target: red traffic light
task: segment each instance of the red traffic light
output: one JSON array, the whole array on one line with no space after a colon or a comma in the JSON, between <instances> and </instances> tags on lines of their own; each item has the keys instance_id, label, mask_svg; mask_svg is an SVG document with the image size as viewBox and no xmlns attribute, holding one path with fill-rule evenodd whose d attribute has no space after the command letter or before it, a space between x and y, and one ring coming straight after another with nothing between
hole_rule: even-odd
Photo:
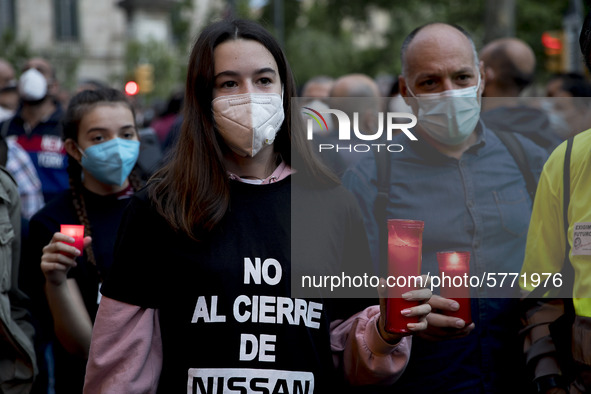
<instances>
[{"instance_id":1,"label":"red traffic light","mask_svg":"<svg viewBox=\"0 0 591 394\"><path fill-rule=\"evenodd\" d=\"M546 54L550 55L554 55L562 53L563 45L562 40L559 33L553 32L543 32L541 40L543 45L545 49Z\"/></svg>"},{"instance_id":2,"label":"red traffic light","mask_svg":"<svg viewBox=\"0 0 591 394\"><path fill-rule=\"evenodd\" d=\"M139 92L139 88L138 84L134 81L130 81L125 84L125 93L131 96L135 95Z\"/></svg>"}]
</instances>

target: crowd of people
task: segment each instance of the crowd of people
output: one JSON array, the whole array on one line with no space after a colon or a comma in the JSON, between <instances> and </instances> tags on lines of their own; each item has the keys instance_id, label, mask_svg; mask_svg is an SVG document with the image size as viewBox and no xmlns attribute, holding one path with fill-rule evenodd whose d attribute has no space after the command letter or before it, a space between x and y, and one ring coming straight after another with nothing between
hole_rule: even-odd
<instances>
[{"instance_id":1,"label":"crowd of people","mask_svg":"<svg viewBox=\"0 0 591 394\"><path fill-rule=\"evenodd\" d=\"M359 72L334 77L319 75L298 88L288 60L274 37L259 24L246 20L223 20L205 27L192 47L184 93L174 92L155 118L146 119L123 92L93 79L83 80L69 100L62 102L54 68L45 58L30 58L16 75L12 64L0 59L0 362L0 393L143 393L188 392L415 393L591 393L591 308L587 273L591 251L591 212L588 208L588 101L591 85L585 76L573 73L553 75L544 88L548 100L528 100L525 93L536 83L536 60L531 46L516 37L493 40L478 50L469 33L456 25L433 23L419 26L406 37L400 51L402 69L390 89L382 89L372 77ZM470 274L481 277L495 273L519 273L519 286L472 287L471 322L452 316L461 305L424 285L402 295L417 304L398 313L418 318L403 333L387 331L385 282L363 295L336 296L322 287L311 297L294 296L298 275L307 270L319 275L388 275L384 230L388 217L423 221L422 274L438 273L437 251L450 250L470 252ZM562 273L571 268L572 283L559 297L550 290L532 299L531 274ZM349 132L365 143L358 146L397 146L403 149L372 152L343 147L341 116L354 120ZM570 362L566 367L554 322L573 311L567 327ZM581 52L591 70L591 13L580 34ZM394 133L383 125L406 115L416 121L408 131ZM84 225L82 247L59 227L64 224ZM323 118L316 123L302 115L302 106Z\"/></svg>"}]
</instances>

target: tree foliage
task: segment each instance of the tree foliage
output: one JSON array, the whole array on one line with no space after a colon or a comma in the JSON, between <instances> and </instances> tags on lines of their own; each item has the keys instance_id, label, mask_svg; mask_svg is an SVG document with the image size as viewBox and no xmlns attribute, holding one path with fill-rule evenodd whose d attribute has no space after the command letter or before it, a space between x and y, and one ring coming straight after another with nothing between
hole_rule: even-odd
<instances>
[{"instance_id":1,"label":"tree foliage","mask_svg":"<svg viewBox=\"0 0 591 394\"><path fill-rule=\"evenodd\" d=\"M28 58L30 58L32 54L29 43L17 40L15 32L10 29L6 29L0 36L0 48L2 48L1 57L18 69L22 67Z\"/></svg>"},{"instance_id":2,"label":"tree foliage","mask_svg":"<svg viewBox=\"0 0 591 394\"><path fill-rule=\"evenodd\" d=\"M360 72L373 76L383 73L395 75L401 71L399 53L403 39L416 27L431 22L445 22L460 25L471 33L478 49L484 45L486 2L495 0L461 0L364 0L331 0L297 1L285 0L285 49L299 84L316 75L322 74L336 77L347 73ZM540 39L542 31L561 28L563 16L568 2L541 2L537 0L517 0L515 9L516 35L533 47L537 57L539 71L543 73L544 55ZM275 0L268 0L258 21L273 31L273 16ZM378 36L370 34L378 25L375 18L388 21ZM365 45L358 44L365 37Z\"/></svg>"},{"instance_id":3,"label":"tree foliage","mask_svg":"<svg viewBox=\"0 0 591 394\"><path fill-rule=\"evenodd\" d=\"M156 98L164 98L169 97L171 90L179 86L186 72L186 65L187 61L184 56L180 56L177 50L166 43L154 40L150 40L146 42L132 41L127 42L127 47L125 59L125 67L126 73L123 80L134 80L135 77L134 72L137 66L144 63L152 64L154 79L158 81L154 85L154 90L142 97L145 99L145 104L149 104Z\"/></svg>"},{"instance_id":4,"label":"tree foliage","mask_svg":"<svg viewBox=\"0 0 591 394\"><path fill-rule=\"evenodd\" d=\"M47 59L53 67L55 71L60 84L68 89L72 89L76 84L76 71L80 61L79 56L70 52L67 47L60 47L48 48L42 51L33 51L28 40L18 40L14 31L15 30L7 29L0 35L0 48L2 48L1 57L9 62L14 67L18 77L27 60L35 56L41 56Z\"/></svg>"}]
</instances>

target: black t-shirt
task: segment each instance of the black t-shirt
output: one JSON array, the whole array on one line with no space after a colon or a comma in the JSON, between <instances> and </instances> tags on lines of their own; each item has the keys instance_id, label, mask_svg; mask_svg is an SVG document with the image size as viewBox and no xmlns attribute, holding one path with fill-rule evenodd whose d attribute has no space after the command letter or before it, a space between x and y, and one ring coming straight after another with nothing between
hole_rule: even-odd
<instances>
[{"instance_id":1,"label":"black t-shirt","mask_svg":"<svg viewBox=\"0 0 591 394\"><path fill-rule=\"evenodd\" d=\"M338 274L348 265L354 270L370 272L371 266L363 223L354 198L340 186L322 189L299 186L290 177L269 185L253 185L232 181L229 210L219 225L196 241L181 233L176 233L156 211L145 193L136 193L122 222L116 247L113 268L102 289L104 296L139 306L159 309L163 351L163 366L159 386L159 392L262 392L338 392L341 379L334 367L330 345L329 326L331 321L348 317L377 301L373 299L327 299L325 289L315 289L316 298L291 298L292 261L308 262L302 267L297 267L293 272L320 272Z\"/></svg>"},{"instance_id":2,"label":"black t-shirt","mask_svg":"<svg viewBox=\"0 0 591 394\"><path fill-rule=\"evenodd\" d=\"M64 191L48 203L31 218L28 238L24 247L20 282L23 289L32 299L32 311L38 326L36 335L38 344L53 342L53 351L55 359L55 367L56 391L60 393L82 393L86 361L68 354L54 337L53 321L44 292L44 276L40 268L42 250L50 241L55 232L60 232L60 224L80 224L70 191ZM90 317L94 321L98 307L97 301L100 278L107 275L113 260L113 250L119 225L124 211L130 200L128 196L117 195L101 196L84 189L83 194L88 218L91 225L92 246L96 262L96 267L87 261L86 251L76 260L78 265L69 271L68 277L75 279L81 292L83 300ZM44 357L41 353L37 357Z\"/></svg>"}]
</instances>

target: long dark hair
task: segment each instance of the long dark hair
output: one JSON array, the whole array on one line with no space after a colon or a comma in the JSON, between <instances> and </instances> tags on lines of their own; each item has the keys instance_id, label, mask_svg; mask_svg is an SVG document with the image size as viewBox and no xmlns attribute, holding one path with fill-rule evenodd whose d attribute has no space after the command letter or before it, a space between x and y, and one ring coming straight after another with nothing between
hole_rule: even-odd
<instances>
[{"instance_id":1,"label":"long dark hair","mask_svg":"<svg viewBox=\"0 0 591 394\"><path fill-rule=\"evenodd\" d=\"M125 105L130 109L135 120L135 111L123 93L117 90L109 88L103 88L95 90L86 90L79 93L70 100L66 113L63 120L63 137L64 141L68 139L78 142L78 130L81 120L87 113L98 105L107 103L111 104L116 103L120 103ZM78 161L73 157L68 155L68 170L70 188L73 204L80 223L85 226L85 236L91 236L91 225L87 214L84 197L82 193L83 188L82 183L82 168ZM141 186L141 179L134 169L129 177L130 184L134 190L138 190ZM94 255L91 245L85 249L88 261L93 264L97 264Z\"/></svg>"},{"instance_id":2,"label":"long dark hair","mask_svg":"<svg viewBox=\"0 0 591 394\"><path fill-rule=\"evenodd\" d=\"M217 46L226 41L240 38L254 40L263 45L272 55L277 64L284 91L283 105L285 114L285 120L275 139L274 148L281 158L306 178L323 185L336 185L339 181L319 161L311 150L302 126L292 129L292 123L299 123L299 114L292 114L291 97L296 96L296 85L289 65L279 45L269 32L257 23L246 20L225 20L212 24L204 29L193 47L188 68L184 105L184 119L176 146L169 162L153 176L149 187L150 195L158 211L175 230L179 230L196 239L195 225L204 230L211 230L224 216L229 204L229 181L223 161L221 142L215 132L211 106L214 83L214 51Z\"/></svg>"}]
</instances>

